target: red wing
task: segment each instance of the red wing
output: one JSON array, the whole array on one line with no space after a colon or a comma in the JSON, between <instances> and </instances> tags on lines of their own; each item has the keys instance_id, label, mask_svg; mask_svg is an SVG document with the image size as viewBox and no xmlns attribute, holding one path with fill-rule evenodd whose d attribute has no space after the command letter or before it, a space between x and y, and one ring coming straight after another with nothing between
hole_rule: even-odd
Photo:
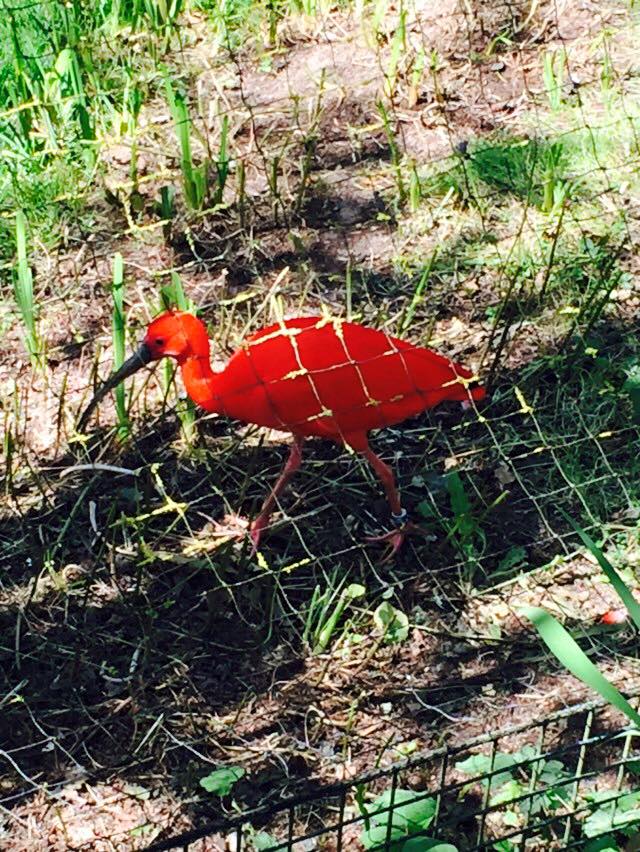
<instances>
[{"instance_id":1,"label":"red wing","mask_svg":"<svg viewBox=\"0 0 640 852\"><path fill-rule=\"evenodd\" d=\"M469 393L457 377L470 378L472 373L438 354L394 338L380 331L337 320L309 317L290 320L266 328L248 338L241 349L231 358L223 374L221 398L228 414L251 422L299 431L314 430L311 420L320 419L316 433L335 429L339 436L395 423L445 399L466 400ZM478 390L473 396L479 399L482 392Z\"/></svg>"},{"instance_id":2,"label":"red wing","mask_svg":"<svg viewBox=\"0 0 640 852\"><path fill-rule=\"evenodd\" d=\"M455 381L457 376L470 378L472 374L467 369L432 351L395 338L384 332L339 320L328 320L317 317L290 319L261 330L247 339L252 357L264 379L283 378L294 369L305 369L311 373L332 369L347 364L363 368L373 384L371 397L384 399L392 388L394 395L413 392L438 390Z\"/></svg>"}]
</instances>

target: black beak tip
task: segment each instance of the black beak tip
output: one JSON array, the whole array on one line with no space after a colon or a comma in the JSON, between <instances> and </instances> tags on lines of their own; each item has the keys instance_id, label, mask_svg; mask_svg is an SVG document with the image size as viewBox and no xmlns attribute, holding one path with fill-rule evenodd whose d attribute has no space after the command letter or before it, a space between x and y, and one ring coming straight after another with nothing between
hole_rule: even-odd
<instances>
[{"instance_id":1,"label":"black beak tip","mask_svg":"<svg viewBox=\"0 0 640 852\"><path fill-rule=\"evenodd\" d=\"M123 381L153 360L153 354L146 343L142 343L138 349L100 386L78 420L76 431L80 434L85 433L87 424L91 415L97 406L107 393Z\"/></svg>"}]
</instances>

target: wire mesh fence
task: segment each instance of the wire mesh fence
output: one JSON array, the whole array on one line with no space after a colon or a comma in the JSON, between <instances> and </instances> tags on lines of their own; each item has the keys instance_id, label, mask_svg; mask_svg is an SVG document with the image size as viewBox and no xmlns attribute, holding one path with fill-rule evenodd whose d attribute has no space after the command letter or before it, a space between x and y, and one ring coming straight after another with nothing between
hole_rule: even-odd
<instances>
[{"instance_id":1,"label":"wire mesh fence","mask_svg":"<svg viewBox=\"0 0 640 852\"><path fill-rule=\"evenodd\" d=\"M212 845L197 848L247 850L391 850L440 850L444 852L477 852L481 850L568 849L609 849L638 836L640 792L637 788L638 762L637 731L619 728L601 717L603 705L591 701L550 715L546 720L511 727L455 746L441 748L366 775L208 824L151 844L146 852L191 848L199 840L208 839Z\"/></svg>"},{"instance_id":2,"label":"wire mesh fence","mask_svg":"<svg viewBox=\"0 0 640 852\"><path fill-rule=\"evenodd\" d=\"M159 3L95 4L33 3L0 1L0 278L2 289L0 360L4 469L0 529L3 704L11 731L2 744L7 773L0 804L13 812L7 842L36 849L30 813L56 837L73 831L92 784L114 806L106 834L127 848L142 848L146 831L174 833L209 809L199 781L210 768L240 763L249 778L236 803L244 810L283 786L283 807L260 809L211 828L242 848L377 848L424 835L463 849L585 848L598 824L614 831L633 818L633 736L598 726L601 709L551 712L577 698L575 682L546 667L520 611L533 602L557 614L621 688L637 686L634 637L624 627L614 635L598 621L617 601L561 510L594 534L632 587L636 581L640 503L638 222L640 218L637 3L524 2L173 4L174 17L158 17ZM133 384L126 398L128 440L106 400L87 440L76 435L77 416L97 378L110 370L113 261L124 256L128 343L175 292L176 277L211 330L216 368L253 332L292 317L324 316L362 323L467 364L489 389L488 400L463 414L448 406L375 434L371 443L397 474L404 505L426 534L410 539L392 567L366 539L391 524L378 482L360 458L328 443L313 442L299 476L278 500L274 521L255 558L227 515L254 516L285 460L284 436L185 411L179 377L163 367ZM26 210L36 310L47 368L34 373L21 355L22 316L15 300L15 210ZM545 697L548 719L517 734L484 732L537 714L523 684ZM438 751L439 730L483 732L475 744ZM431 755L374 777L361 774L414 748ZM306 777L318 778L325 799L285 804ZM120 826L124 801L139 822ZM51 829L53 795L65 817ZM341 772L364 780L330 785Z\"/></svg>"}]
</instances>

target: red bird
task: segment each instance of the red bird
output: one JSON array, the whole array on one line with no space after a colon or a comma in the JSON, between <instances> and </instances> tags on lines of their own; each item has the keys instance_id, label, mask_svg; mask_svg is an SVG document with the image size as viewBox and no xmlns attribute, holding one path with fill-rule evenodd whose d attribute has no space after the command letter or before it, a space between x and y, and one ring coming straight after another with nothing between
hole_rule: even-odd
<instances>
[{"instance_id":1,"label":"red bird","mask_svg":"<svg viewBox=\"0 0 640 852\"><path fill-rule=\"evenodd\" d=\"M322 437L348 446L363 455L374 469L385 490L395 529L377 539L389 543L389 558L396 552L412 527L401 504L392 469L369 448L368 431L391 426L449 399L467 403L484 398L485 390L476 384L470 372L437 353L395 338L386 333L336 318L308 317L283 321L261 330L244 341L221 372L213 372L210 363L210 345L204 324L192 314L174 311L162 314L149 324L143 344L97 392L79 421L78 429L83 432L91 412L110 389L148 363L169 355L179 363L187 393L201 408L247 422L292 433L294 440L287 463L249 531L255 551L281 492L301 463L303 443L307 437Z\"/></svg>"}]
</instances>

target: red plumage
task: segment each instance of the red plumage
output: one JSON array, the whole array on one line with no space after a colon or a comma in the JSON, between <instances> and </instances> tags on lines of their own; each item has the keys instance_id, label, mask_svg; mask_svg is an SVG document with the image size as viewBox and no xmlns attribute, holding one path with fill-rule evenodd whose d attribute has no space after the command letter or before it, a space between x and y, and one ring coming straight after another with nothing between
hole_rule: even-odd
<instances>
[{"instance_id":1,"label":"red plumage","mask_svg":"<svg viewBox=\"0 0 640 852\"><path fill-rule=\"evenodd\" d=\"M302 437L318 436L349 444L356 449L364 449L363 433L396 424L446 399L464 401L471 395L465 386L472 374L466 369L431 351L400 340L380 331L343 321L311 317L287 320L264 329L247 339L216 378L212 396L204 407L243 421L291 432ZM484 390L477 388L470 392L475 399L482 398Z\"/></svg>"},{"instance_id":2,"label":"red plumage","mask_svg":"<svg viewBox=\"0 0 640 852\"><path fill-rule=\"evenodd\" d=\"M277 496L300 463L302 443L308 436L327 438L350 446L363 454L374 467L384 486L398 530L386 536L395 552L408 528L391 470L370 449L367 435L370 430L391 426L449 399L464 402L483 399L485 390L473 384L471 372L432 351L401 340L380 331L338 319L311 317L286 320L264 329L246 339L221 372L213 372L209 362L209 342L204 325L191 314L169 311L150 323L142 349L104 386L111 387L143 363L169 355L180 363L186 391L199 406L250 423L291 432L296 439L286 468L251 529L255 546L268 521ZM105 391L104 387L91 402L82 422Z\"/></svg>"}]
</instances>

